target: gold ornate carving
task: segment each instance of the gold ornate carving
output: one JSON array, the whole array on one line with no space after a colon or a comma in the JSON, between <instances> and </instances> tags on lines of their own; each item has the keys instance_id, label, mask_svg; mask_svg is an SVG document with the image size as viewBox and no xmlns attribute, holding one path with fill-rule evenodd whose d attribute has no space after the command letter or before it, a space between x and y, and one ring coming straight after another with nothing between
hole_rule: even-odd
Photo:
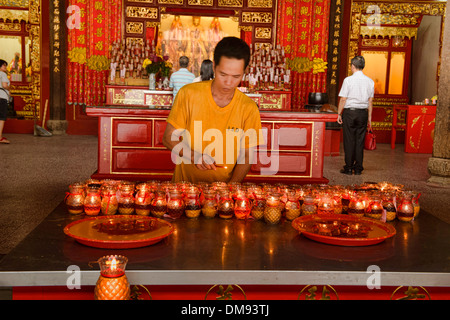
<instances>
[{"instance_id":1,"label":"gold ornate carving","mask_svg":"<svg viewBox=\"0 0 450 320\"><path fill-rule=\"evenodd\" d=\"M388 58L388 56L389 52L387 51L371 51L365 50L360 53L365 54L384 54L386 59Z\"/></svg>"},{"instance_id":2,"label":"gold ornate carving","mask_svg":"<svg viewBox=\"0 0 450 320\"><path fill-rule=\"evenodd\" d=\"M126 40L127 44L131 43L130 42L138 43L139 45L143 45L144 43L143 39L141 38L127 37Z\"/></svg>"},{"instance_id":3,"label":"gold ornate carving","mask_svg":"<svg viewBox=\"0 0 450 320\"><path fill-rule=\"evenodd\" d=\"M300 292L298 296L298 300L301 300L300 299L303 294L305 295L304 299L307 300L331 300L332 296L330 295L334 294L336 300L339 300L338 294L337 292L332 286L328 285L323 286L321 292L319 291L317 286L306 285Z\"/></svg>"},{"instance_id":4,"label":"gold ornate carving","mask_svg":"<svg viewBox=\"0 0 450 320\"><path fill-rule=\"evenodd\" d=\"M0 6L5 7L13 7L24 8L28 9L29 5L29 0L0 0Z\"/></svg>"},{"instance_id":5,"label":"gold ornate carving","mask_svg":"<svg viewBox=\"0 0 450 320\"><path fill-rule=\"evenodd\" d=\"M234 287L238 288L239 290L242 294L245 300L247 299L246 295L243 289L238 285L229 285L225 288L221 285L213 285L207 292L204 299L206 300L208 296L211 292L216 286L218 290L215 292L219 295L214 299L219 300L232 300L233 296L232 297L232 292L234 289Z\"/></svg>"},{"instance_id":6,"label":"gold ornate carving","mask_svg":"<svg viewBox=\"0 0 450 320\"><path fill-rule=\"evenodd\" d=\"M40 24L40 0L29 0L29 23L34 24Z\"/></svg>"},{"instance_id":7,"label":"gold ornate carving","mask_svg":"<svg viewBox=\"0 0 450 320\"><path fill-rule=\"evenodd\" d=\"M272 8L273 6L273 1L271 0L248 0L248 7L261 8Z\"/></svg>"},{"instance_id":8,"label":"gold ornate carving","mask_svg":"<svg viewBox=\"0 0 450 320\"><path fill-rule=\"evenodd\" d=\"M160 94L149 94L145 93L144 96L144 104L149 106L152 107L158 108L171 107L173 103L173 95L171 94L164 94L166 95Z\"/></svg>"},{"instance_id":9,"label":"gold ornate carving","mask_svg":"<svg viewBox=\"0 0 450 320\"><path fill-rule=\"evenodd\" d=\"M188 5L192 5L205 6L213 6L213 0L188 0Z\"/></svg>"},{"instance_id":10,"label":"gold ornate carving","mask_svg":"<svg viewBox=\"0 0 450 320\"><path fill-rule=\"evenodd\" d=\"M30 54L31 68L32 72L30 85L31 89L31 96L29 100L24 100L27 104L24 108L24 116L29 119L33 118L34 114L36 114L39 120L40 116L41 82L41 54L40 50L41 46L40 31L40 18L41 14L40 9L40 0L29 0L28 15L29 16L28 21L31 25L28 25L29 35L31 43L30 48Z\"/></svg>"},{"instance_id":11,"label":"gold ornate carving","mask_svg":"<svg viewBox=\"0 0 450 320\"><path fill-rule=\"evenodd\" d=\"M379 47L389 47L389 43L390 43L389 39L362 39L362 46Z\"/></svg>"},{"instance_id":12,"label":"gold ornate carving","mask_svg":"<svg viewBox=\"0 0 450 320\"><path fill-rule=\"evenodd\" d=\"M260 39L270 39L271 37L272 32L272 28L266 27L256 27L255 30L255 38Z\"/></svg>"},{"instance_id":13,"label":"gold ornate carving","mask_svg":"<svg viewBox=\"0 0 450 320\"><path fill-rule=\"evenodd\" d=\"M20 23L0 23L0 30L7 31L19 32L21 31L21 27Z\"/></svg>"},{"instance_id":14,"label":"gold ornate carving","mask_svg":"<svg viewBox=\"0 0 450 320\"><path fill-rule=\"evenodd\" d=\"M126 9L126 15L127 17L136 18L143 18L154 19L158 18L158 8L143 7L127 6Z\"/></svg>"},{"instance_id":15,"label":"gold ornate carving","mask_svg":"<svg viewBox=\"0 0 450 320\"><path fill-rule=\"evenodd\" d=\"M156 27L160 27L160 23L158 22L156 22L146 21L146 26L147 28Z\"/></svg>"},{"instance_id":16,"label":"gold ornate carving","mask_svg":"<svg viewBox=\"0 0 450 320\"><path fill-rule=\"evenodd\" d=\"M372 13L368 14L363 14L361 18L361 24L380 25L405 25L418 26L421 21L421 15L418 14L410 15L397 14L393 15L388 13L382 14L375 14Z\"/></svg>"},{"instance_id":17,"label":"gold ornate carving","mask_svg":"<svg viewBox=\"0 0 450 320\"><path fill-rule=\"evenodd\" d=\"M238 26L239 30L244 31L251 32L253 31L253 27L251 26L239 26L239 28Z\"/></svg>"},{"instance_id":18,"label":"gold ornate carving","mask_svg":"<svg viewBox=\"0 0 450 320\"><path fill-rule=\"evenodd\" d=\"M185 0L158 0L158 4L167 4L182 5L184 1Z\"/></svg>"},{"instance_id":19,"label":"gold ornate carving","mask_svg":"<svg viewBox=\"0 0 450 320\"><path fill-rule=\"evenodd\" d=\"M153 0L127 0L130 2L134 2L147 3L153 3Z\"/></svg>"},{"instance_id":20,"label":"gold ornate carving","mask_svg":"<svg viewBox=\"0 0 450 320\"><path fill-rule=\"evenodd\" d=\"M28 22L29 20L29 16L28 11L20 10L8 9L10 10L2 10L1 19L2 17L3 21L10 21L12 22L17 20L18 21L22 21ZM1 7L1 3L0 5Z\"/></svg>"},{"instance_id":21,"label":"gold ornate carving","mask_svg":"<svg viewBox=\"0 0 450 320\"><path fill-rule=\"evenodd\" d=\"M143 23L141 22L126 22L126 31L127 33L138 34L142 34L144 30Z\"/></svg>"},{"instance_id":22,"label":"gold ornate carving","mask_svg":"<svg viewBox=\"0 0 450 320\"><path fill-rule=\"evenodd\" d=\"M218 0L218 4L219 6L228 7L243 7L243 0Z\"/></svg>"},{"instance_id":23,"label":"gold ornate carving","mask_svg":"<svg viewBox=\"0 0 450 320\"><path fill-rule=\"evenodd\" d=\"M394 48L395 47L397 48L406 47L407 45L407 43L403 37L403 39L399 38L395 38L392 44Z\"/></svg>"},{"instance_id":24,"label":"gold ornate carving","mask_svg":"<svg viewBox=\"0 0 450 320\"><path fill-rule=\"evenodd\" d=\"M361 20L361 13L357 13L353 15L351 26L351 32L350 36L351 40L355 40L359 39L360 28Z\"/></svg>"},{"instance_id":25,"label":"gold ornate carving","mask_svg":"<svg viewBox=\"0 0 450 320\"><path fill-rule=\"evenodd\" d=\"M360 31L360 35L369 37L376 36L387 37L391 38L391 37L412 38L417 38L417 28L411 27L387 27L361 26Z\"/></svg>"},{"instance_id":26,"label":"gold ornate carving","mask_svg":"<svg viewBox=\"0 0 450 320\"><path fill-rule=\"evenodd\" d=\"M404 296L396 298L394 299L397 300L413 300L424 299L428 298L428 300L431 300L431 296L425 288L420 286L421 287L415 288L411 286L410 285L406 291L404 291ZM393 300L395 295L399 292L400 289L405 288L404 286L399 286L401 287L396 288L392 294L389 300Z\"/></svg>"},{"instance_id":27,"label":"gold ornate carving","mask_svg":"<svg viewBox=\"0 0 450 320\"><path fill-rule=\"evenodd\" d=\"M356 4L355 9L361 12L370 12L374 13L374 6L377 6L377 13L381 14L386 13L409 15L419 14L422 15L444 15L446 3L444 2L437 3L437 2L429 3L431 2L413 2L415 1L407 2L363 2L362 3L354 2Z\"/></svg>"},{"instance_id":28,"label":"gold ornate carving","mask_svg":"<svg viewBox=\"0 0 450 320\"><path fill-rule=\"evenodd\" d=\"M272 23L273 20L271 12L242 12L242 22L245 23Z\"/></svg>"},{"instance_id":29,"label":"gold ornate carving","mask_svg":"<svg viewBox=\"0 0 450 320\"><path fill-rule=\"evenodd\" d=\"M255 43L255 49L258 50L258 49L269 50L270 48L270 43Z\"/></svg>"}]
</instances>

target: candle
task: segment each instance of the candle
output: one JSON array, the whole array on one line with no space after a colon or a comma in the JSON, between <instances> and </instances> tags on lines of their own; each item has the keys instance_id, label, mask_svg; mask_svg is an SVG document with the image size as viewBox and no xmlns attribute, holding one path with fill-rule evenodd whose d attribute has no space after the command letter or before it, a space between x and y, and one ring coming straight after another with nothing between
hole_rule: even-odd
<instances>
[{"instance_id":1,"label":"candle","mask_svg":"<svg viewBox=\"0 0 450 320\"><path fill-rule=\"evenodd\" d=\"M267 200L267 204L264 211L264 219L266 223L272 224L276 224L280 222L282 214L282 208L280 205L280 194L276 193L275 193L271 195L270 195Z\"/></svg>"},{"instance_id":2,"label":"candle","mask_svg":"<svg viewBox=\"0 0 450 320\"><path fill-rule=\"evenodd\" d=\"M279 200L272 196L267 199L267 205L273 207L277 207L279 202Z\"/></svg>"},{"instance_id":3,"label":"candle","mask_svg":"<svg viewBox=\"0 0 450 320\"><path fill-rule=\"evenodd\" d=\"M84 209L84 200L85 196L84 191L84 184L80 183L75 183L69 186L69 191L66 195L65 202L67 206L69 213L74 214L79 214L83 213Z\"/></svg>"},{"instance_id":4,"label":"candle","mask_svg":"<svg viewBox=\"0 0 450 320\"><path fill-rule=\"evenodd\" d=\"M170 191L170 196L168 201L167 202L167 212L170 217L174 219L180 218L183 214L184 213L185 205L182 199L182 194L177 190L175 189Z\"/></svg>"},{"instance_id":5,"label":"candle","mask_svg":"<svg viewBox=\"0 0 450 320\"><path fill-rule=\"evenodd\" d=\"M239 192L236 200L234 212L237 219L247 219L250 214L251 206L249 199L241 192Z\"/></svg>"},{"instance_id":6,"label":"candle","mask_svg":"<svg viewBox=\"0 0 450 320\"><path fill-rule=\"evenodd\" d=\"M125 274L125 267L128 261L126 257L119 255L112 255L108 256L105 256L99 259L98 262L100 266L100 276L95 287L94 296L96 300L128 300L130 297L130 286L127 278Z\"/></svg>"}]
</instances>

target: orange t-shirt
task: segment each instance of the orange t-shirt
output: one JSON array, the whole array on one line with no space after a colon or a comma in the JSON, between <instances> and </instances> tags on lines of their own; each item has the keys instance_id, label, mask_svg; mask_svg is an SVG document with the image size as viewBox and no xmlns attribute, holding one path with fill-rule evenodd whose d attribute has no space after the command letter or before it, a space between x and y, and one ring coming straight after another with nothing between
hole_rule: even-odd
<instances>
[{"instance_id":1,"label":"orange t-shirt","mask_svg":"<svg viewBox=\"0 0 450 320\"><path fill-rule=\"evenodd\" d=\"M236 88L232 101L226 106L222 108L215 103L211 91L212 80L184 85L177 95L167 121L177 129L184 130L183 138L188 143L190 148L200 153L212 156L217 164L225 164L227 168L217 168L217 170L199 170L193 163L189 164L187 160L176 165L173 181L209 182L220 181L229 181L238 158L238 152L244 148L252 148L260 144L261 126L260 114L256 103Z\"/></svg>"}]
</instances>

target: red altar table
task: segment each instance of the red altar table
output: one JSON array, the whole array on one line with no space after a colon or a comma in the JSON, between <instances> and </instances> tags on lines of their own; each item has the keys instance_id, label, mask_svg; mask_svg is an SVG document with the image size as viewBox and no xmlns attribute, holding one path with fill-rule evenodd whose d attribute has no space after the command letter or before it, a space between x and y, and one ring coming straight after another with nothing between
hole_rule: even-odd
<instances>
[{"instance_id":1,"label":"red altar table","mask_svg":"<svg viewBox=\"0 0 450 320\"><path fill-rule=\"evenodd\" d=\"M99 124L98 145L98 169L92 178L103 179L109 178L116 179L139 180L170 180L175 166L171 159L171 152L164 147L162 140L166 125L166 118L171 110L139 108L87 107L86 111L89 116L98 117ZM293 111L261 111L261 120L266 144L259 147L257 161L251 168L246 181L262 182L311 183L328 183L328 179L323 176L323 166L325 131L325 122L336 122L337 113L329 112L294 112ZM267 175L274 162L266 163L260 154L270 157L278 156L277 171Z\"/></svg>"},{"instance_id":2,"label":"red altar table","mask_svg":"<svg viewBox=\"0 0 450 320\"><path fill-rule=\"evenodd\" d=\"M398 129L403 129L406 131L405 138L405 152L412 153L432 153L433 147L433 140L435 123L436 107L435 105L393 105L393 116L391 134L391 148L395 149L396 131ZM406 120L406 124L398 124L398 112L405 109L407 113Z\"/></svg>"}]
</instances>

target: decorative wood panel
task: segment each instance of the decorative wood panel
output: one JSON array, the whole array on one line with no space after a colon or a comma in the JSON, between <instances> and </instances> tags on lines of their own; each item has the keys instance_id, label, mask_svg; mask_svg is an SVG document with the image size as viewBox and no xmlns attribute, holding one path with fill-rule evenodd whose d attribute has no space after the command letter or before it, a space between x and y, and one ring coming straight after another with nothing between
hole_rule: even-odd
<instances>
[{"instance_id":1,"label":"decorative wood panel","mask_svg":"<svg viewBox=\"0 0 450 320\"><path fill-rule=\"evenodd\" d=\"M112 149L112 173L126 173L130 175L137 174L141 174L145 172L150 176L156 173L163 173L172 174L175 167L171 159L171 153L165 150L135 149Z\"/></svg>"},{"instance_id":2,"label":"decorative wood panel","mask_svg":"<svg viewBox=\"0 0 450 320\"><path fill-rule=\"evenodd\" d=\"M238 21L241 32L250 32L251 43L275 43L275 29L277 0L125 0L124 5L125 37L134 39L139 38L143 40L147 37L157 36L162 14L207 16L230 17ZM253 29L255 25L259 28L257 30ZM145 30L151 29L149 33ZM141 32L142 25L144 30ZM148 23L152 23L151 27Z\"/></svg>"},{"instance_id":3,"label":"decorative wood panel","mask_svg":"<svg viewBox=\"0 0 450 320\"><path fill-rule=\"evenodd\" d=\"M167 124L166 120L165 119L163 120L155 120L154 123L154 147L159 148L164 148L165 150L165 146L163 144L163 138L164 132L166 128Z\"/></svg>"},{"instance_id":4,"label":"decorative wood panel","mask_svg":"<svg viewBox=\"0 0 450 320\"><path fill-rule=\"evenodd\" d=\"M297 124L275 123L274 126L274 150L292 150L311 151L311 147L312 143L311 139L312 135L312 124Z\"/></svg>"},{"instance_id":5,"label":"decorative wood panel","mask_svg":"<svg viewBox=\"0 0 450 320\"><path fill-rule=\"evenodd\" d=\"M152 122L147 120L135 120L113 120L113 146L128 146L151 147L152 145Z\"/></svg>"},{"instance_id":6,"label":"decorative wood panel","mask_svg":"<svg viewBox=\"0 0 450 320\"><path fill-rule=\"evenodd\" d=\"M251 166L250 174L257 174L262 176L275 175L287 175L301 177L311 177L311 153L298 154L300 153L282 153L273 151L267 154L268 159L272 160L267 163L262 161L264 159L258 158L257 163Z\"/></svg>"}]
</instances>

